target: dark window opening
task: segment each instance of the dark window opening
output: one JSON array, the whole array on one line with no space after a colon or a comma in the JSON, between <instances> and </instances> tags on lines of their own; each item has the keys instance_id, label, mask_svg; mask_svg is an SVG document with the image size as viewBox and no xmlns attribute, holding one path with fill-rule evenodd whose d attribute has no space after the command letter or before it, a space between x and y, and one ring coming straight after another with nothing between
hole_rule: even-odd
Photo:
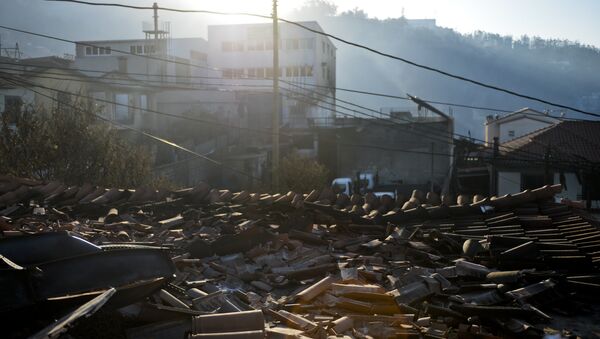
<instances>
[{"instance_id":1,"label":"dark window opening","mask_svg":"<svg viewBox=\"0 0 600 339\"><path fill-rule=\"evenodd\" d=\"M23 104L22 98L19 96L4 96L4 102L5 106L4 107L3 117L5 118L7 123L11 124L16 123L17 119L20 114L22 110Z\"/></svg>"},{"instance_id":2,"label":"dark window opening","mask_svg":"<svg viewBox=\"0 0 600 339\"><path fill-rule=\"evenodd\" d=\"M521 176L521 188L522 190L539 188L545 185L544 177L544 173L534 174L527 174L523 173Z\"/></svg>"}]
</instances>

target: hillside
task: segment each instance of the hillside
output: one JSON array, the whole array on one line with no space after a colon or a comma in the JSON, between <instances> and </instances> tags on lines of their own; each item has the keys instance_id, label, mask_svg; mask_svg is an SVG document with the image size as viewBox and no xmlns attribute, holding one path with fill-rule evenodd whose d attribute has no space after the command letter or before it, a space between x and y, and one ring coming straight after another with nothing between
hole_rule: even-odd
<instances>
[{"instance_id":1,"label":"hillside","mask_svg":"<svg viewBox=\"0 0 600 339\"><path fill-rule=\"evenodd\" d=\"M437 27L433 29L413 27L405 18L381 20L369 18L360 9L335 15L332 7L317 1L295 12L294 19L299 20L317 19L325 31L352 41L423 64L537 97L591 111L600 112L600 78L596 75L600 67L600 50L576 42L560 40L548 40L526 36L518 38L482 32L462 34L447 28ZM337 48L337 87L348 87L401 95L408 93L427 99L514 110L527 106L542 110L552 108L545 105L490 90L424 70L347 45L335 41ZM482 138L483 134L483 121L490 112L453 107L457 132L466 134L469 129L474 137ZM402 101L338 92L338 97L362 103L374 109L407 105ZM567 111L567 117L590 118ZM437 106L447 112L449 107Z\"/></svg>"}]
</instances>

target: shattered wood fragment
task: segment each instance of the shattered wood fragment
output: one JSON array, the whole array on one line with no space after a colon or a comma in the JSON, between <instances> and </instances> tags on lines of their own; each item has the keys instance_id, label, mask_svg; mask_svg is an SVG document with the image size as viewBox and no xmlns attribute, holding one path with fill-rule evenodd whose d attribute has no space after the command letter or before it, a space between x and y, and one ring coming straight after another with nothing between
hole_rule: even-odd
<instances>
[{"instance_id":1,"label":"shattered wood fragment","mask_svg":"<svg viewBox=\"0 0 600 339\"><path fill-rule=\"evenodd\" d=\"M333 276L329 275L315 283L309 287L300 292L296 295L299 300L303 302L308 302L310 301L330 288L332 284L339 280Z\"/></svg>"},{"instance_id":2,"label":"shattered wood fragment","mask_svg":"<svg viewBox=\"0 0 600 339\"><path fill-rule=\"evenodd\" d=\"M65 309L75 309L113 285L117 294L97 314L127 321L121 331L131 338L177 337L206 338L325 338L329 336L360 338L400 337L459 338L541 335L566 329L555 319L555 312L575 318L582 317L580 300L591 304L600 287L596 265L600 263L600 235L595 223L574 212L573 207L550 200L561 186L549 186L499 197L459 196L457 205L449 196L416 191L410 196L340 195L327 188L304 194L297 192L266 194L213 188L203 182L192 188L170 191L139 187L135 190L6 179L0 180L0 256L2 288L0 314L6 322L7 337L29 337L63 316L58 307L35 314L36 319L19 316L48 303L64 305ZM79 338L78 320L61 327L73 338ZM102 329L100 320L93 317L86 320ZM69 230L79 238L57 230Z\"/></svg>"}]
</instances>

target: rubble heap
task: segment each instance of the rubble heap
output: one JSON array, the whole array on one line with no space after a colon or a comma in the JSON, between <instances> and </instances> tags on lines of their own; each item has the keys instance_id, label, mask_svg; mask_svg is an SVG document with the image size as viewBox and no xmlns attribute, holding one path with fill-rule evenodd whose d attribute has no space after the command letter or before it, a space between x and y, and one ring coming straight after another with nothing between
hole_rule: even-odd
<instances>
[{"instance_id":1,"label":"rubble heap","mask_svg":"<svg viewBox=\"0 0 600 339\"><path fill-rule=\"evenodd\" d=\"M0 309L5 337L72 338L465 338L593 336L595 321L600 320L599 293L600 232L595 222L573 207L553 202L553 196L561 190L560 184L500 197L462 196L454 198L416 191L409 197L334 194L329 188L308 193L264 194L213 189L204 183L189 189L173 191L110 189L88 185L72 187L55 182L45 183L3 176L0 180L0 283Z\"/></svg>"}]
</instances>

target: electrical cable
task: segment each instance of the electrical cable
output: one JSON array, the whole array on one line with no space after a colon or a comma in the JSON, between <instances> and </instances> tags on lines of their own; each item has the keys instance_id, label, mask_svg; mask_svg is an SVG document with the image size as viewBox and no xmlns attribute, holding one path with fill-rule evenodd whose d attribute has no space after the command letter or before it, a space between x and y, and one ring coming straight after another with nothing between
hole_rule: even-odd
<instances>
[{"instance_id":1,"label":"electrical cable","mask_svg":"<svg viewBox=\"0 0 600 339\"><path fill-rule=\"evenodd\" d=\"M552 102L551 101L520 93L512 90L489 84L473 79L412 61L405 58L386 53L359 43L353 42L342 38L335 35L311 28L294 21L278 17L279 21L293 25L319 35L325 36L351 46L366 50L372 53L392 59L400 61L407 64L452 78L486 88L526 99L569 110L591 116L600 117L600 114L586 111L570 106ZM267 19L273 19L272 16L248 13L232 13L203 10L189 10L161 7L157 7L157 9L167 11L183 13L198 13L224 15L239 15L257 17ZM45 0L55 2L66 2L89 5L100 6L108 6L146 10L154 9L154 7L134 6L112 3L97 3L75 0Z\"/></svg>"}]
</instances>

